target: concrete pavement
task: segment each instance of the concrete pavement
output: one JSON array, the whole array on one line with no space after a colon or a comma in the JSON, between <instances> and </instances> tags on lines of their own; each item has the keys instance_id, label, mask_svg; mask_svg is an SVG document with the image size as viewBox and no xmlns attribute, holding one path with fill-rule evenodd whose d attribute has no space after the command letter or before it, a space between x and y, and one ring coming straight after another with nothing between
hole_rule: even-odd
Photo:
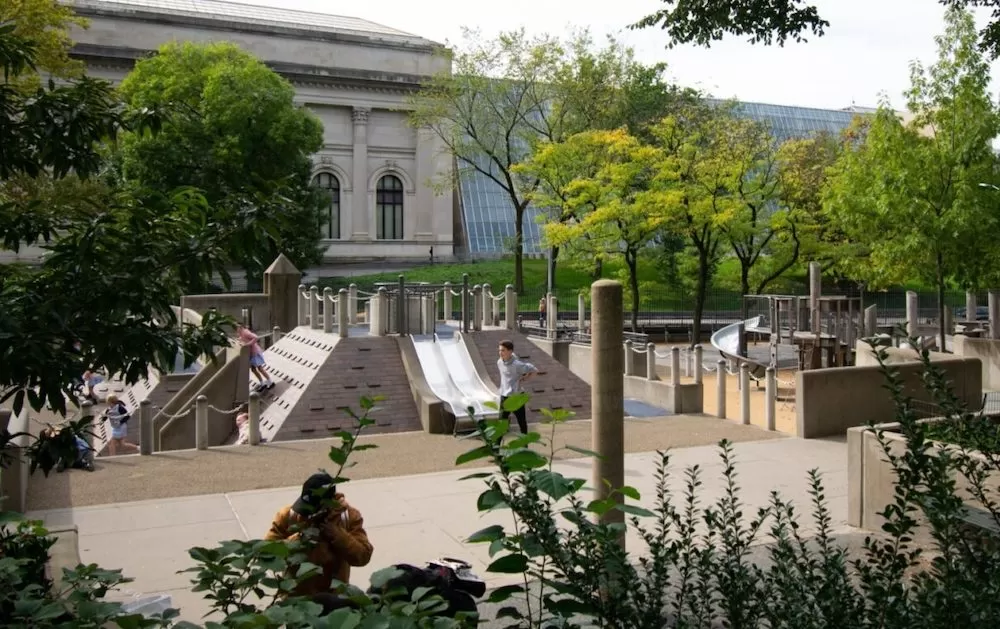
<instances>
[{"instance_id":1,"label":"concrete pavement","mask_svg":"<svg viewBox=\"0 0 1000 629\"><path fill-rule=\"evenodd\" d=\"M81 560L120 569L135 580L125 595L168 593L184 619L198 621L207 610L206 602L188 589L190 577L176 572L192 565L186 549L196 546L211 546L220 540L261 538L276 511L296 498L299 487L282 488L41 511L28 514L52 526L75 525L79 528ZM442 556L466 558L491 587L518 581L517 576L486 574L489 557L485 546L463 543L469 534L491 524L504 524L510 516L502 512L481 516L476 510L476 497L483 488L482 481L458 481L468 471L462 470L428 474L352 481L342 487L349 502L361 510L376 553L370 566L353 571L352 582L365 585L371 573L393 563L407 562L417 564ZM826 493L838 529L846 529L847 461L846 446L842 440L776 440L734 444L746 514L766 504L773 489L794 500L800 513L809 514L806 471L815 467L824 474ZM702 469L704 483L699 494L703 505L722 496L718 449L713 445L672 450L672 489L678 500L684 483L682 469L696 464ZM626 482L641 491L642 504L652 506L656 453L626 454L625 465ZM562 473L590 480L590 459L559 460L554 467ZM634 553L642 552L638 536L633 530L627 542ZM803 521L807 534L812 521Z\"/></svg>"}]
</instances>

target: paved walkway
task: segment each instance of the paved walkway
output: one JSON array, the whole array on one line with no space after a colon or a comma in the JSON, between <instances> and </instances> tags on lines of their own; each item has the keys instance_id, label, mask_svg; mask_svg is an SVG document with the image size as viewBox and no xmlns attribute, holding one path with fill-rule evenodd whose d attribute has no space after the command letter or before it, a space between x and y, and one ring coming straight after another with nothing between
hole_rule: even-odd
<instances>
[{"instance_id":1,"label":"paved walkway","mask_svg":"<svg viewBox=\"0 0 1000 629\"><path fill-rule=\"evenodd\" d=\"M186 620L198 621L208 608L203 599L188 590L189 576L176 573L192 565L186 551L192 546L211 546L221 540L258 538L266 532L274 512L294 499L299 490L298 486L44 511L31 513L53 526L75 524L79 529L82 560L121 570L135 579L128 594L168 592ZM476 497L482 489L482 481L458 481L466 470L412 476L357 480L343 486L349 501L364 513L367 528L376 550L371 566L354 570L352 582L365 584L373 571L397 562L420 563L441 556L466 557L493 587L513 581L509 575L485 575L488 556L486 547L462 543L470 533L509 517L504 512L482 517L476 511ZM845 529L847 480L846 446L839 440L811 440L778 439L735 444L738 468L748 513L766 504L773 488L797 502L800 512L809 513L806 471L818 467L824 474L827 496L838 527ZM678 493L684 485L680 469L695 464L701 467L705 482L699 495L703 504L721 496L720 465L716 446L704 446L674 450L672 462L675 471L671 486ZM641 491L646 506L653 495L655 453L635 453L626 455L626 482ZM560 472L590 480L589 459L560 460L555 466ZM636 534L630 533L628 543L632 549L640 549Z\"/></svg>"}]
</instances>

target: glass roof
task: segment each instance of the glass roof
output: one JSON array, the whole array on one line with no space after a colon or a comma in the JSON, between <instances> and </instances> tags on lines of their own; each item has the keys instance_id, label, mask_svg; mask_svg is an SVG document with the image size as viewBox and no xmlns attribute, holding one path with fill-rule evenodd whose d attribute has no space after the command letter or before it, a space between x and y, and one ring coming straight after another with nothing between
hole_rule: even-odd
<instances>
[{"instance_id":1,"label":"glass roof","mask_svg":"<svg viewBox=\"0 0 1000 629\"><path fill-rule=\"evenodd\" d=\"M251 24L265 24L275 26L292 26L296 28L326 32L347 32L368 34L385 39L394 39L425 43L431 42L412 34L358 18L214 0L74 0L69 6L81 8L144 11L171 15L221 18Z\"/></svg>"}]
</instances>

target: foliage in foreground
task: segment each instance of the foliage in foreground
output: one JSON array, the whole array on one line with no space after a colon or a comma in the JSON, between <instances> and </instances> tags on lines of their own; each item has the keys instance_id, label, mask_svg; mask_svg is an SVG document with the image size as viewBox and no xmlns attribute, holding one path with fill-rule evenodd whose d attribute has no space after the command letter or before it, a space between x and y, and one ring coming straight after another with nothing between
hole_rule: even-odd
<instances>
[{"instance_id":1,"label":"foliage in foreground","mask_svg":"<svg viewBox=\"0 0 1000 629\"><path fill-rule=\"evenodd\" d=\"M585 481L559 473L553 434L571 415L560 411L546 412L546 434L508 435L507 420L478 422L479 445L457 459L459 465L487 458L494 467L465 477L486 484L477 501L478 510L498 522L470 535L469 542L490 545L490 573L516 575L517 583L493 590L488 602L503 605L496 615L517 627L600 627L635 629L671 627L894 628L938 628L948 626L995 626L1000 620L1000 547L990 535L970 535L964 519L966 503L975 503L1000 528L996 461L975 456L970 446L942 450L928 436L926 425L918 421L895 368L885 365L885 351L876 347L907 449L894 453L878 430L898 483L892 503L885 507L883 532L866 539L861 552L853 553L840 545L819 472L809 472L813 522L803 524L794 506L773 491L769 503L751 514L741 498L732 446L720 443L722 483L716 499L704 503L704 472L696 465L674 479L666 452L658 455L654 495L643 501L635 487L616 487L607 499L589 500ZM427 591L379 599L347 585L342 590L357 606L320 617L319 605L287 595L296 583L286 570L298 566L300 577L315 568L303 564L304 548L300 544L230 541L213 548L192 548L196 591L202 591L223 617L207 627L462 627L462 621L434 617L443 604ZM39 589L6 586L38 579L38 542L23 542L5 543L0 585L18 601ZM121 580L90 567L69 599L43 598L68 615L62 627L92 626L84 618L107 592L99 579ZM954 422L973 419L950 391L944 373L922 353L924 385ZM376 401L363 398L355 432L341 434L342 444L330 450L330 459L343 471L353 452L367 447L356 442ZM121 627L168 625L169 619L116 618ZM24 561L10 557L26 544L36 547ZM381 587L392 575L392 570L377 573L372 582ZM32 617L55 613L57 608L30 607ZM524 404L528 396L507 400L507 410ZM634 550L627 553L619 543L624 535ZM35 617L37 627L55 626ZM577 454L595 454L570 446Z\"/></svg>"}]
</instances>

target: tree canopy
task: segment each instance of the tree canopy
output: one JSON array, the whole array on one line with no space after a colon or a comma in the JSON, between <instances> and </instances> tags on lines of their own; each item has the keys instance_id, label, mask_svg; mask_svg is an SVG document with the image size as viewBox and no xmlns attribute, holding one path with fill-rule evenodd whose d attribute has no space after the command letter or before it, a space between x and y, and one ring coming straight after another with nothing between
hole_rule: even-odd
<instances>
[{"instance_id":1,"label":"tree canopy","mask_svg":"<svg viewBox=\"0 0 1000 629\"><path fill-rule=\"evenodd\" d=\"M248 224L231 241L228 252L235 263L256 275L281 251L302 269L319 261L322 212L326 202L321 192L311 186L311 156L322 146L323 126L312 113L294 103L294 87L255 58L232 43L173 43L163 46L156 55L138 62L119 89L131 112L153 109L165 112L162 130L156 134L125 131L121 136L116 168L121 179L165 193L181 185L191 185L204 192L213 221L231 222L241 215L260 216L273 226L265 234Z\"/></svg>"},{"instance_id":2,"label":"tree canopy","mask_svg":"<svg viewBox=\"0 0 1000 629\"><path fill-rule=\"evenodd\" d=\"M664 7L645 17L630 27L634 29L658 27L669 35L668 48L680 44L694 43L706 47L728 35L745 36L751 43L776 44L782 46L789 40L798 42L805 41L810 33L817 37L823 36L831 23L821 17L816 7L801 0L660 0ZM1000 55L1000 0L937 0L949 9L992 8L992 20L980 31L981 47L993 60Z\"/></svg>"}]
</instances>

